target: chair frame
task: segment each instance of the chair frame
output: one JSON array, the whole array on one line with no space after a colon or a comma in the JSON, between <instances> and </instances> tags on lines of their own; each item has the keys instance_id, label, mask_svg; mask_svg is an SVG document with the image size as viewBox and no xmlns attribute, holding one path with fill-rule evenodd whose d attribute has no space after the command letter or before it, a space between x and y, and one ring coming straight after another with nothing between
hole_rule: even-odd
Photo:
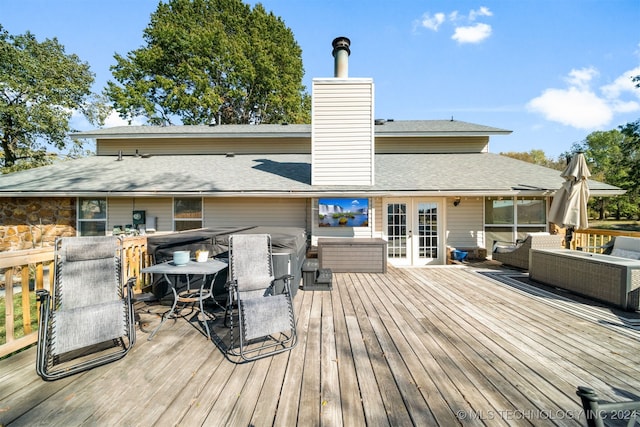
<instances>
[{"instance_id":1,"label":"chair frame","mask_svg":"<svg viewBox=\"0 0 640 427\"><path fill-rule=\"evenodd\" d=\"M620 402L608 402L600 401L597 394L593 389L583 386L578 386L576 394L580 397L588 427L605 427L605 420L628 421L627 426L634 426L636 422L640 422L640 400ZM616 416L609 416L612 414Z\"/></svg>"},{"instance_id":2,"label":"chair frame","mask_svg":"<svg viewBox=\"0 0 640 427\"><path fill-rule=\"evenodd\" d=\"M257 298L269 298L278 295L274 294L276 281L284 281L284 289L282 293L288 302L291 328L290 333L280 332L281 339L274 339L273 334L258 338L245 340L244 335L245 320L239 309L240 303L240 293L234 263L233 234L229 240L229 269L227 285L228 295L225 313L225 326L230 325L231 346L227 349L227 354L236 357L240 357L242 361L248 362L291 350L297 345L296 323L290 283L294 276L289 274L274 278L264 291L271 295ZM233 306L237 307L239 326L239 345L235 346L233 311ZM268 250L269 254L269 275L273 278L273 266L271 238L267 233ZM263 344L248 348L249 345L256 343L263 339Z\"/></svg>"},{"instance_id":3,"label":"chair frame","mask_svg":"<svg viewBox=\"0 0 640 427\"><path fill-rule=\"evenodd\" d=\"M36 292L36 297L40 304L36 364L36 371L39 376L48 381L64 378L123 358L130 350L136 342L135 319L133 304L133 291L136 281L134 277L125 282L123 274L122 262L124 254L122 237L105 236L105 239L112 239L116 241L114 256L115 270L118 277L119 297L125 304L126 327L123 336L112 340L112 345L107 346L109 350L97 348L100 343L96 342L80 349L61 354L52 354L52 343L56 333L52 317L55 311L59 309L62 300L61 283L62 256L60 254L66 239L80 239L84 237L75 237L57 238L55 242L54 257L54 282L52 291L41 289ZM113 351L114 346L121 349ZM81 361L72 364L76 359Z\"/></svg>"}]
</instances>

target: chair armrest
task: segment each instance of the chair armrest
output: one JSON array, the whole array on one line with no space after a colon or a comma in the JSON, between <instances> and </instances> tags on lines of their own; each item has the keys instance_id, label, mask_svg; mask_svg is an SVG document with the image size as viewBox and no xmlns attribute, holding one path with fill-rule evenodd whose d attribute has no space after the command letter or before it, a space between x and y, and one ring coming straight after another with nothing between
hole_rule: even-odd
<instances>
[{"instance_id":1,"label":"chair armrest","mask_svg":"<svg viewBox=\"0 0 640 427\"><path fill-rule=\"evenodd\" d=\"M50 293L48 290L44 289L40 289L36 290L36 297L38 301L42 303L43 302L50 297Z\"/></svg>"},{"instance_id":2,"label":"chair armrest","mask_svg":"<svg viewBox=\"0 0 640 427\"><path fill-rule=\"evenodd\" d=\"M289 281L293 279L294 277L293 275L287 274L276 278L274 278L274 282L280 280Z\"/></svg>"},{"instance_id":3,"label":"chair armrest","mask_svg":"<svg viewBox=\"0 0 640 427\"><path fill-rule=\"evenodd\" d=\"M515 245L517 244L517 240L516 242L510 241L502 241L494 240L492 245L501 244Z\"/></svg>"},{"instance_id":4,"label":"chair armrest","mask_svg":"<svg viewBox=\"0 0 640 427\"><path fill-rule=\"evenodd\" d=\"M498 247L499 248L514 250L518 248L520 244L517 242L498 241L494 241L492 248L492 253L496 253L498 251Z\"/></svg>"},{"instance_id":5,"label":"chair armrest","mask_svg":"<svg viewBox=\"0 0 640 427\"><path fill-rule=\"evenodd\" d=\"M133 300L133 297L134 289L136 285L137 281L137 277L131 277L124 283L123 287L127 289L128 296L130 300Z\"/></svg>"}]
</instances>

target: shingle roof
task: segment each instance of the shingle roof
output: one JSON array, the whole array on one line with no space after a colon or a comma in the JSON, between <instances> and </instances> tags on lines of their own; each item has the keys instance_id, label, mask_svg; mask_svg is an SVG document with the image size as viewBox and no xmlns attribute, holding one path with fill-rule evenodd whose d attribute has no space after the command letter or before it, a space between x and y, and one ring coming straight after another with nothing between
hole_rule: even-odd
<instances>
[{"instance_id":1,"label":"shingle roof","mask_svg":"<svg viewBox=\"0 0 640 427\"><path fill-rule=\"evenodd\" d=\"M140 157L126 156L120 161L111 156L94 156L1 176L0 181L0 197L70 195L128 195L132 196L184 194L221 195L261 195L313 197L317 195L345 192L364 195L509 194L542 194L558 189L563 181L558 171L491 153L473 153L469 154L377 154L375 160L375 186L311 186L311 156L307 154L237 155L230 157L223 155L193 155ZM606 195L621 194L620 188L590 180L591 195Z\"/></svg>"},{"instance_id":2,"label":"shingle roof","mask_svg":"<svg viewBox=\"0 0 640 427\"><path fill-rule=\"evenodd\" d=\"M122 126L75 133L70 135L74 138L106 138L123 139L152 137L177 137L200 138L249 137L254 138L262 136L267 137L311 137L311 125L305 124L261 124L259 125L231 125L209 126L198 125L190 126ZM383 124L374 126L376 137L399 136L454 136L507 135L512 131L476 124L453 120L382 120Z\"/></svg>"}]
</instances>

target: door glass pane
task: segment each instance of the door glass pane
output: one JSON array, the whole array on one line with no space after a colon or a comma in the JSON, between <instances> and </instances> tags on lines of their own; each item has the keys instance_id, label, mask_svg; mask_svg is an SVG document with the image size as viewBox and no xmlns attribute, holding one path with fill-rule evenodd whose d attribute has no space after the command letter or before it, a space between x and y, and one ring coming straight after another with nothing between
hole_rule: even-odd
<instances>
[{"instance_id":1,"label":"door glass pane","mask_svg":"<svg viewBox=\"0 0 640 427\"><path fill-rule=\"evenodd\" d=\"M431 202L422 202L418 204L418 233L419 237L418 248L418 254L420 258L438 258L438 218L437 203Z\"/></svg>"},{"instance_id":2,"label":"door glass pane","mask_svg":"<svg viewBox=\"0 0 640 427\"><path fill-rule=\"evenodd\" d=\"M407 255L407 215L406 204L402 203L391 203L387 205L387 214L388 258L405 258Z\"/></svg>"}]
</instances>

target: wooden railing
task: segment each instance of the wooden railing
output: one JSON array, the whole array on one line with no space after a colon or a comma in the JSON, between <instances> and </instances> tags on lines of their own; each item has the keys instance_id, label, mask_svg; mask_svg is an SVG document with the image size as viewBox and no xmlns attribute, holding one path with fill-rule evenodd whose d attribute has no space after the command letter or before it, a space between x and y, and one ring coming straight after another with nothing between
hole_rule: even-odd
<instances>
[{"instance_id":1,"label":"wooden railing","mask_svg":"<svg viewBox=\"0 0 640 427\"><path fill-rule=\"evenodd\" d=\"M38 306L35 296L35 291L39 289L52 289L53 281L53 273L54 251L53 247L26 250L5 252L0 252L0 283L4 283L4 298L0 297L0 308L4 308L4 334L0 334L0 358L37 342L37 326ZM148 263L146 236L124 238L124 259L123 268L125 280L131 277L137 277L137 283L136 290L139 291L144 284L144 278L139 271ZM20 299L18 305L15 300L14 290L16 286L20 287ZM18 327L17 320L22 325Z\"/></svg>"},{"instance_id":2,"label":"wooden railing","mask_svg":"<svg viewBox=\"0 0 640 427\"><path fill-rule=\"evenodd\" d=\"M640 232L623 231L619 231L599 229L591 229L575 230L571 243L571 249L582 248L583 251L598 253L602 253L602 246L606 244L614 238L614 237L619 236L640 237Z\"/></svg>"}]
</instances>

